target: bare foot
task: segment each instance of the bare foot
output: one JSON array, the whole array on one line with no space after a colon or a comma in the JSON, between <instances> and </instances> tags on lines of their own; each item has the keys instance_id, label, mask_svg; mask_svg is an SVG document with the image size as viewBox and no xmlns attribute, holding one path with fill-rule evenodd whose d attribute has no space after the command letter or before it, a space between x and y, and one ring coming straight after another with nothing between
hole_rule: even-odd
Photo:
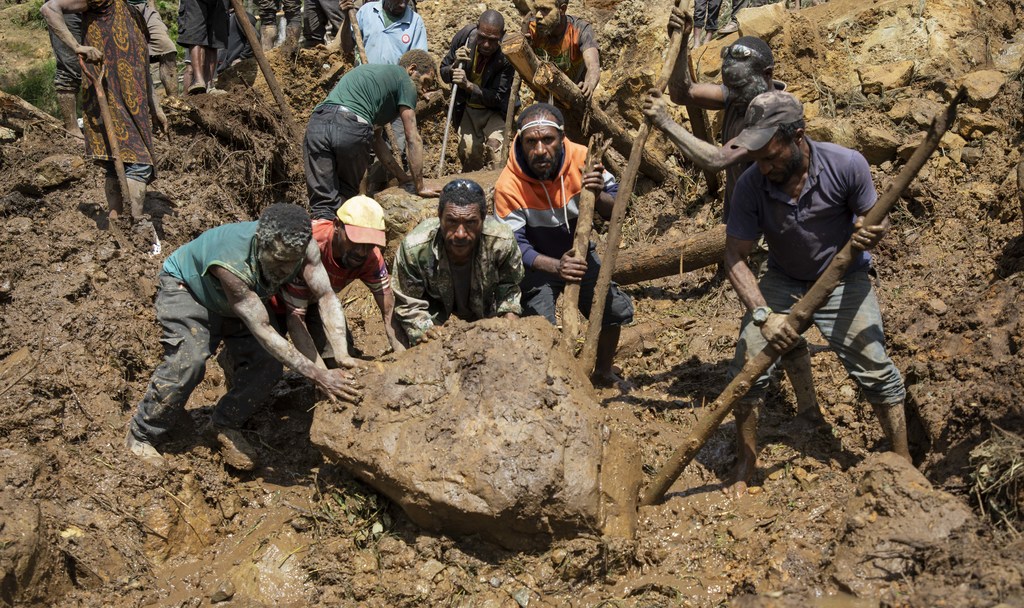
<instances>
[{"instance_id":1,"label":"bare foot","mask_svg":"<svg viewBox=\"0 0 1024 608\"><path fill-rule=\"evenodd\" d=\"M621 369L614 365L611 370L603 371L595 371L590 377L592 384L596 387L616 387L624 393L628 393L636 388L634 384L624 379L621 375Z\"/></svg>"},{"instance_id":2,"label":"bare foot","mask_svg":"<svg viewBox=\"0 0 1024 608\"><path fill-rule=\"evenodd\" d=\"M737 463L730 477L732 481L722 487L722 492L732 498L737 499L746 494L748 486L756 468L756 460L752 462L741 459Z\"/></svg>"}]
</instances>

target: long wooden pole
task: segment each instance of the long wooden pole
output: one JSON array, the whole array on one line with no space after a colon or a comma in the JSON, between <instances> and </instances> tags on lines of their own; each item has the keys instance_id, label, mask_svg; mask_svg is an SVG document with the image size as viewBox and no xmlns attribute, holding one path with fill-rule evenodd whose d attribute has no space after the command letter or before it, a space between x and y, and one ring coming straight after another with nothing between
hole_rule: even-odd
<instances>
[{"instance_id":1,"label":"long wooden pole","mask_svg":"<svg viewBox=\"0 0 1024 608\"><path fill-rule=\"evenodd\" d=\"M515 105L518 98L522 80L521 74L517 71L514 76L511 87L510 94L506 110L505 124L503 134L503 139L499 164L501 167L508 160L512 137L512 129L515 112Z\"/></svg>"},{"instance_id":2,"label":"long wooden pole","mask_svg":"<svg viewBox=\"0 0 1024 608\"><path fill-rule=\"evenodd\" d=\"M596 198L593 192L585 188L580 192L578 218L572 253L573 257L581 256L585 259L589 249ZM561 314L563 335L565 342L572 349L579 335L579 305L580 283L567 283L563 293ZM598 161L602 158L610 141L602 143L603 138L602 134L596 134L590 138L587 157L584 166L586 172Z\"/></svg>"},{"instance_id":3,"label":"long wooden pole","mask_svg":"<svg viewBox=\"0 0 1024 608\"><path fill-rule=\"evenodd\" d=\"M348 18L352 26L354 36L358 51L362 64L367 64L368 62L362 34L357 21L357 10L353 8L347 11ZM342 35L339 31L338 36Z\"/></svg>"},{"instance_id":4,"label":"long wooden pole","mask_svg":"<svg viewBox=\"0 0 1024 608\"><path fill-rule=\"evenodd\" d=\"M451 129L455 103L458 92L458 86L453 82L452 84L447 116L445 126L439 163L437 173L437 178L440 179L444 174L444 169L446 157L447 146ZM455 62L456 67L461 64L466 67L463 62ZM469 48L468 40L463 48Z\"/></svg>"},{"instance_id":5,"label":"long wooden pole","mask_svg":"<svg viewBox=\"0 0 1024 608\"><path fill-rule=\"evenodd\" d=\"M618 249L621 239L621 230L628 206L639 171L645 145L651 131L650 119L645 119L634 140L626 169L621 178L610 220L604 255L593 297L586 340L580 358L586 371L592 371L596 362L598 340L603 324L604 309L618 253ZM660 91L664 90L672 72L682 44L682 30L673 33L661 74L654 86ZM681 7L689 0L677 0L677 6Z\"/></svg>"},{"instance_id":6,"label":"long wooden pole","mask_svg":"<svg viewBox=\"0 0 1024 608\"><path fill-rule=\"evenodd\" d=\"M230 0L236 14L238 23L251 47L258 64L269 87L281 111L283 119L290 134L293 145L298 145L302 140L303 134L295 122L292 110L285 97L260 43L255 30L249 20L245 16L246 14L242 0Z\"/></svg>"},{"instance_id":7,"label":"long wooden pole","mask_svg":"<svg viewBox=\"0 0 1024 608\"><path fill-rule=\"evenodd\" d=\"M722 394L706 409L680 447L676 449L659 471L643 495L640 504L646 506L659 501L735 405L749 390L752 385L782 354L769 344L753 358L748 360L741 371L730 383ZM864 225L877 225L882 223L897 200L915 177L938 146L942 136L955 120L957 107L966 94L962 86L945 112L934 118L928 135L889 188L865 216ZM799 333L803 333L810 326L814 312L823 304L842 280L855 255L851 242L847 242L810 289L792 308L785 321Z\"/></svg>"}]
</instances>

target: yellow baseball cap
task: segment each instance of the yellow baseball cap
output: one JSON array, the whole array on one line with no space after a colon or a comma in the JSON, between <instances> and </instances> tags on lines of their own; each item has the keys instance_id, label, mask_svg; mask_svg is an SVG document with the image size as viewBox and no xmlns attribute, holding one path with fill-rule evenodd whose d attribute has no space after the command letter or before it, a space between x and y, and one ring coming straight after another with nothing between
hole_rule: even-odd
<instances>
[{"instance_id":1,"label":"yellow baseball cap","mask_svg":"<svg viewBox=\"0 0 1024 608\"><path fill-rule=\"evenodd\" d=\"M372 198L362 195L357 195L344 202L336 213L337 217L344 225L347 237L355 243L372 244L380 246L386 246L384 214L382 207Z\"/></svg>"}]
</instances>

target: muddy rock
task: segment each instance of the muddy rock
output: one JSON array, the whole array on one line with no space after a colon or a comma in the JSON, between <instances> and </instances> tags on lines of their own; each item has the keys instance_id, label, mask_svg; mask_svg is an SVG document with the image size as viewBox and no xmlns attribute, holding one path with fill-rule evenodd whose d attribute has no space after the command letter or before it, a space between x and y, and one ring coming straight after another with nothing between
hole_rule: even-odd
<instances>
[{"instance_id":1,"label":"muddy rock","mask_svg":"<svg viewBox=\"0 0 1024 608\"><path fill-rule=\"evenodd\" d=\"M743 9L737 13L737 18L740 28L740 33L744 36L755 36L767 41L782 31L789 15L783 3L774 3L756 7Z\"/></svg>"},{"instance_id":2,"label":"muddy rock","mask_svg":"<svg viewBox=\"0 0 1024 608\"><path fill-rule=\"evenodd\" d=\"M887 114L895 123L907 121L919 128L927 128L938 113L944 110L944 105L927 98L920 98L916 99L903 99L896 102Z\"/></svg>"},{"instance_id":3,"label":"muddy rock","mask_svg":"<svg viewBox=\"0 0 1024 608\"><path fill-rule=\"evenodd\" d=\"M872 94L879 95L886 91L908 85L914 73L915 62L911 60L867 66L858 70L861 83L862 91L865 95Z\"/></svg>"},{"instance_id":4,"label":"muddy rock","mask_svg":"<svg viewBox=\"0 0 1024 608\"><path fill-rule=\"evenodd\" d=\"M9 606L23 597L23 592L31 586L38 573L37 568L41 561L43 550L41 515L38 505L28 501L18 500L5 493L0 493L0 600Z\"/></svg>"},{"instance_id":5,"label":"muddy rock","mask_svg":"<svg viewBox=\"0 0 1024 608\"><path fill-rule=\"evenodd\" d=\"M453 535L476 534L510 548L544 547L554 538L601 530L632 537L637 519L635 506L640 474L636 445L609 431L588 381L574 358L564 351L557 330L540 317L514 321L491 319L469 324L454 320L445 326L442 339L417 346L393 359L373 364L361 378L366 389L361 404L341 408L322 403L316 410L310 434L312 443L326 456L395 501L416 524Z\"/></svg>"},{"instance_id":6,"label":"muddy rock","mask_svg":"<svg viewBox=\"0 0 1024 608\"><path fill-rule=\"evenodd\" d=\"M871 455L856 471L861 477L856 493L846 506L846 522L839 539L835 558L832 564L833 577L840 587L861 597L873 597L890 583L915 573L920 557L929 550L944 543L951 533L973 519L971 511L962 501L947 493L933 489L929 481L911 465L893 452Z\"/></svg>"},{"instance_id":7,"label":"muddy rock","mask_svg":"<svg viewBox=\"0 0 1024 608\"><path fill-rule=\"evenodd\" d=\"M968 100L974 106L983 111L988 109L992 101L998 94L1007 79L1003 73L997 70L979 70L966 75L961 79L961 83L966 89Z\"/></svg>"},{"instance_id":8,"label":"muddy rock","mask_svg":"<svg viewBox=\"0 0 1024 608\"><path fill-rule=\"evenodd\" d=\"M868 125L857 131L857 147L869 162L875 166L894 159L901 143L899 137L884 126L878 125Z\"/></svg>"},{"instance_id":9,"label":"muddy rock","mask_svg":"<svg viewBox=\"0 0 1024 608\"><path fill-rule=\"evenodd\" d=\"M980 139L985 135L992 133L1006 127L1003 122L990 114L977 112L968 111L959 115L956 123L957 131L962 137L973 140Z\"/></svg>"},{"instance_id":10,"label":"muddy rock","mask_svg":"<svg viewBox=\"0 0 1024 608\"><path fill-rule=\"evenodd\" d=\"M36 195L50 189L65 185L83 178L86 172L86 164L81 156L68 154L57 154L45 158L34 165L23 177L21 181L15 188L20 192L31 195Z\"/></svg>"},{"instance_id":11,"label":"muddy rock","mask_svg":"<svg viewBox=\"0 0 1024 608\"><path fill-rule=\"evenodd\" d=\"M950 132L946 132L940 140L939 149L947 155L953 162L960 162L961 158L961 152L966 145L966 141L957 134Z\"/></svg>"},{"instance_id":12,"label":"muddy rock","mask_svg":"<svg viewBox=\"0 0 1024 608\"><path fill-rule=\"evenodd\" d=\"M858 138L858 130L850 121L841 119L831 119L823 117L817 117L807 122L807 134L814 140L834 143L851 148L859 147Z\"/></svg>"}]
</instances>

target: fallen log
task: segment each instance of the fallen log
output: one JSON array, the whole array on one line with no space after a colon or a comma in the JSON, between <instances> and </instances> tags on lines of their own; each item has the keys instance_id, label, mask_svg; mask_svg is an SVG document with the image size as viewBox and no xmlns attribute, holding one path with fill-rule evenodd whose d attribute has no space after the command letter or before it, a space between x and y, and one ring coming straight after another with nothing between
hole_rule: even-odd
<instances>
[{"instance_id":1,"label":"fallen log","mask_svg":"<svg viewBox=\"0 0 1024 608\"><path fill-rule=\"evenodd\" d=\"M641 505L650 505L660 500L685 467L695 456L739 400L746 395L752 385L782 354L769 344L755 356L749 359L741 371L729 384L720 396L706 408L681 446L677 448L658 472L641 499ZM893 206L938 146L942 136L955 120L957 105L966 97L966 91L962 86L945 112L934 118L928 135L887 190L866 215L863 224L868 226L881 224ZM809 328L814 313L825 301L842 280L854 256L854 250L849 240L809 290L792 308L785 321L801 334Z\"/></svg>"},{"instance_id":2,"label":"fallen log","mask_svg":"<svg viewBox=\"0 0 1024 608\"><path fill-rule=\"evenodd\" d=\"M21 126L13 124L12 120L37 122L55 128L63 129L63 125L59 119L44 112L35 106L27 102L20 97L0 91L0 124L7 126Z\"/></svg>"},{"instance_id":3,"label":"fallen log","mask_svg":"<svg viewBox=\"0 0 1024 608\"><path fill-rule=\"evenodd\" d=\"M628 250L621 253L619 262L615 268L611 279L621 285L656 279L692 271L721 262L724 258L725 242L725 224L719 224L710 230L686 237L681 237L640 250Z\"/></svg>"},{"instance_id":4,"label":"fallen log","mask_svg":"<svg viewBox=\"0 0 1024 608\"><path fill-rule=\"evenodd\" d=\"M544 87L535 82L536 73L540 63L524 35L517 32L508 32L502 42L502 52L507 57L521 77L521 81L526 83L534 92L537 101L547 101L549 93Z\"/></svg>"}]
</instances>

